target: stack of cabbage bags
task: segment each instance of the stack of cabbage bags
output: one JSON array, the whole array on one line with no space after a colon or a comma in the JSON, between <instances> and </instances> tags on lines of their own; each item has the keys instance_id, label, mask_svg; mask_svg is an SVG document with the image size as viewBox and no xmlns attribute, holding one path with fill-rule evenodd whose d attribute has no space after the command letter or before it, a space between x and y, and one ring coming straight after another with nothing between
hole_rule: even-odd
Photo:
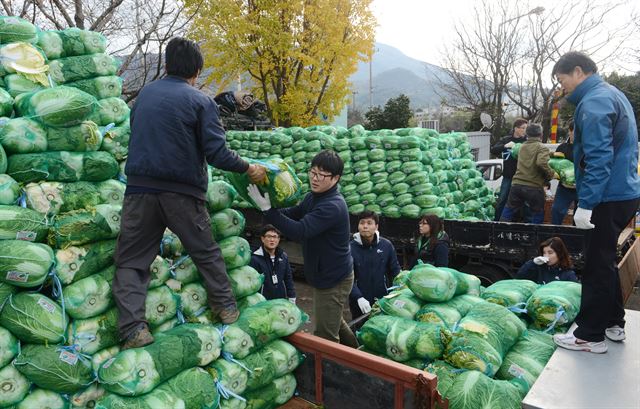
<instances>
[{"instance_id":1,"label":"stack of cabbage bags","mask_svg":"<svg viewBox=\"0 0 640 409\"><path fill-rule=\"evenodd\" d=\"M308 173L310 161L320 150L327 149L335 151L344 161L344 171L340 183L340 188L351 213L356 214L366 209L390 217L409 217L416 218L423 214L436 214L441 217L472 220L492 218L494 198L475 166L466 133L439 134L435 131L421 128L406 128L391 130L366 131L362 126L357 125L349 129L327 126L279 128L273 131L261 131L251 132L227 131L227 141L230 148L236 150L241 156L252 159L280 158L292 165L302 183L302 193L308 191ZM236 205L243 207L251 205L244 200Z\"/></svg>"}]
</instances>

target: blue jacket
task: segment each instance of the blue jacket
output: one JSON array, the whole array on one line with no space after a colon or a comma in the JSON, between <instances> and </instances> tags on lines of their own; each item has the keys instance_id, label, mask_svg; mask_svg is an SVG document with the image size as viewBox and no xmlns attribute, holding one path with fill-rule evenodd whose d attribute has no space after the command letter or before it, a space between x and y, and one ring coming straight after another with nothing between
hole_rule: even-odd
<instances>
[{"instance_id":1,"label":"blue jacket","mask_svg":"<svg viewBox=\"0 0 640 409\"><path fill-rule=\"evenodd\" d=\"M275 258L273 263L270 256L261 245L252 255L250 265L260 273L264 275L264 282L261 291L262 295L267 299L286 298L296 298L292 272L287 255L282 249L276 247ZM275 275L277 283L275 285L273 277Z\"/></svg>"},{"instance_id":2,"label":"blue jacket","mask_svg":"<svg viewBox=\"0 0 640 409\"><path fill-rule=\"evenodd\" d=\"M128 186L187 194L205 201L208 181L207 170L207 162L219 169L236 172L246 172L249 164L226 147L225 132L219 120L218 107L214 101L179 77L169 76L146 85L141 91L137 98L130 115L131 132L128 157L125 170Z\"/></svg>"},{"instance_id":3,"label":"blue jacket","mask_svg":"<svg viewBox=\"0 0 640 409\"><path fill-rule=\"evenodd\" d=\"M361 240L360 233L356 233L350 243L351 252L354 266L354 283L350 295L350 307L357 307L357 300L362 297L366 298L372 305L375 300L388 294L387 289L394 278L400 271L400 266L397 259L396 251L392 243L386 239L381 237L377 231L371 245L364 245Z\"/></svg>"},{"instance_id":4,"label":"blue jacket","mask_svg":"<svg viewBox=\"0 0 640 409\"><path fill-rule=\"evenodd\" d=\"M325 289L332 288L345 279L353 272L353 265L349 246L350 236L350 221L346 204L336 185L332 189L320 194L308 193L298 205L285 209L278 209L272 208L264 213L265 219L281 231L283 235L292 240L302 243L304 262L304 272L307 282L312 286L318 289Z\"/></svg>"},{"instance_id":5,"label":"blue jacket","mask_svg":"<svg viewBox=\"0 0 640 409\"><path fill-rule=\"evenodd\" d=\"M449 238L446 232L441 232L436 243L432 248L429 244L429 240L424 241L420 238L415 249L416 253L415 257L412 263L410 264L411 268L418 264L418 260L422 260L422 262L433 265L437 267L448 267L449 263L448 257L449 255Z\"/></svg>"},{"instance_id":6,"label":"blue jacket","mask_svg":"<svg viewBox=\"0 0 640 409\"><path fill-rule=\"evenodd\" d=\"M570 269L562 269L559 267L553 267L546 264L541 265L537 265L531 260L530 260L520 267L516 275L516 279L527 279L535 282L539 284L546 284L553 281L570 281L577 282L578 280L574 271Z\"/></svg>"},{"instance_id":7,"label":"blue jacket","mask_svg":"<svg viewBox=\"0 0 640 409\"><path fill-rule=\"evenodd\" d=\"M599 75L592 74L579 84L567 99L576 105L574 117L574 161L579 207L591 210L600 203L630 200L640 197L640 180L638 176L638 139L636 123L633 110L628 100L621 91L603 81Z\"/></svg>"}]
</instances>

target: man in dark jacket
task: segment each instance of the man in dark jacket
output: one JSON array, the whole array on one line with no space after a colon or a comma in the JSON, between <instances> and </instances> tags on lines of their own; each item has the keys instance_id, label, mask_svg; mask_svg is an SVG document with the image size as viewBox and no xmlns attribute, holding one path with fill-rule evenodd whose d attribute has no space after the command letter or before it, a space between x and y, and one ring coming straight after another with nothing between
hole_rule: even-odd
<instances>
[{"instance_id":1,"label":"man in dark jacket","mask_svg":"<svg viewBox=\"0 0 640 409\"><path fill-rule=\"evenodd\" d=\"M358 233L355 233L350 243L351 253L353 260L355 277L349 300L352 317L354 319L371 311L371 305L375 300L388 294L387 290L396 275L401 271L397 258L396 250L390 241L380 236L378 229L379 217L374 211L364 211L359 216Z\"/></svg>"},{"instance_id":2,"label":"man in dark jacket","mask_svg":"<svg viewBox=\"0 0 640 409\"><path fill-rule=\"evenodd\" d=\"M607 351L605 337L618 343L625 339L625 313L616 260L618 236L635 214L640 203L640 179L637 174L638 164L638 138L636 120L632 106L626 96L619 90L605 82L597 73L597 66L591 58L579 52L569 52L560 57L552 72L568 95L567 100L577 106L574 115L574 162L578 200L578 207L573 215L576 227L587 230L586 236L585 260L582 277L582 293L580 310L574 322L577 326L574 331L554 336L555 344L566 349L602 353Z\"/></svg>"},{"instance_id":3,"label":"man in dark jacket","mask_svg":"<svg viewBox=\"0 0 640 409\"><path fill-rule=\"evenodd\" d=\"M273 225L268 224L262 228L261 237L262 244L258 249L253 252L250 265L260 273L264 275L264 280L261 292L266 299L286 298L290 301L295 304L296 298L292 272L287 255L279 246L281 234Z\"/></svg>"},{"instance_id":4,"label":"man in dark jacket","mask_svg":"<svg viewBox=\"0 0 640 409\"><path fill-rule=\"evenodd\" d=\"M249 164L226 147L224 130L218 118L218 108L214 101L193 87L203 65L203 58L197 43L181 38L173 38L167 46L165 55L167 76L145 86L137 98L130 115L131 133L126 171L128 178L122 210L121 227L115 258L117 268L113 284L113 294L119 313L119 335L124 342L123 349L141 347L154 341L145 319L145 301L150 278L149 267L156 256L166 227L170 228L180 239L202 275L212 313L225 323L232 323L237 319L238 313L219 246L215 242L211 233L209 216L205 206L205 197L207 189L207 163L224 170L248 174L251 179L258 181L266 177L264 168Z\"/></svg>"},{"instance_id":5,"label":"man in dark jacket","mask_svg":"<svg viewBox=\"0 0 640 409\"><path fill-rule=\"evenodd\" d=\"M250 185L248 191L255 204L264 212L265 219L275 226L288 238L302 243L304 262L304 273L307 281L313 288L313 315L316 325L314 334L320 337L354 347L358 345L356 338L343 318L343 308L349 296L354 281L353 266L349 245L350 235L350 224L347 206L337 186L345 165L342 160L334 151L322 150L312 160L309 173L310 191L297 206L285 209L272 209L268 194L262 195L256 185Z\"/></svg>"},{"instance_id":6,"label":"man in dark jacket","mask_svg":"<svg viewBox=\"0 0 640 409\"><path fill-rule=\"evenodd\" d=\"M577 194L575 186L566 186L561 183L559 183L557 187L552 208L552 224L561 226L570 206L577 204ZM571 121L568 127L568 140L558 146L554 154L554 158L563 158L573 162L573 142L574 128L573 121Z\"/></svg>"},{"instance_id":7,"label":"man in dark jacket","mask_svg":"<svg viewBox=\"0 0 640 409\"><path fill-rule=\"evenodd\" d=\"M511 150L516 143L523 143L526 139L525 132L527 125L527 120L520 118L514 121L512 133L500 139L496 144L492 146L490 150L492 154L503 158L503 167L502 180L498 200L496 204L496 211L494 221L500 220L501 215L507 201L511 187L512 179L516 172L517 164L517 160L511 156Z\"/></svg>"}]
</instances>

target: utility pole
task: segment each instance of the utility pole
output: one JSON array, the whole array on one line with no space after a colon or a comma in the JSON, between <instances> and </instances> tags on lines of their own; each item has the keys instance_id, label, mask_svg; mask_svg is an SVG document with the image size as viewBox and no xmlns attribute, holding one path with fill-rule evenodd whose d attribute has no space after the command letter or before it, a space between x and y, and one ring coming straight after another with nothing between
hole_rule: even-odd
<instances>
[{"instance_id":1,"label":"utility pole","mask_svg":"<svg viewBox=\"0 0 640 409\"><path fill-rule=\"evenodd\" d=\"M354 90L352 92L353 97L352 98L352 109L355 113L356 107L356 94L358 94L358 92Z\"/></svg>"}]
</instances>

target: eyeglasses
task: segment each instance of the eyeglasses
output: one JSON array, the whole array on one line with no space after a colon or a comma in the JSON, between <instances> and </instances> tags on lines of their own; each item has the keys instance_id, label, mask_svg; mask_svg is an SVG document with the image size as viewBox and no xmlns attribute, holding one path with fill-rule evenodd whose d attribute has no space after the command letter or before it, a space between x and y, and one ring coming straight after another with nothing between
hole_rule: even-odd
<instances>
[{"instance_id":1,"label":"eyeglasses","mask_svg":"<svg viewBox=\"0 0 640 409\"><path fill-rule=\"evenodd\" d=\"M262 236L268 239L279 239L279 235L273 234L267 234L264 236Z\"/></svg>"},{"instance_id":2,"label":"eyeglasses","mask_svg":"<svg viewBox=\"0 0 640 409\"><path fill-rule=\"evenodd\" d=\"M327 177L331 177L334 175L330 174L324 174L311 170L308 173L310 179L316 179L319 181L324 181Z\"/></svg>"}]
</instances>

